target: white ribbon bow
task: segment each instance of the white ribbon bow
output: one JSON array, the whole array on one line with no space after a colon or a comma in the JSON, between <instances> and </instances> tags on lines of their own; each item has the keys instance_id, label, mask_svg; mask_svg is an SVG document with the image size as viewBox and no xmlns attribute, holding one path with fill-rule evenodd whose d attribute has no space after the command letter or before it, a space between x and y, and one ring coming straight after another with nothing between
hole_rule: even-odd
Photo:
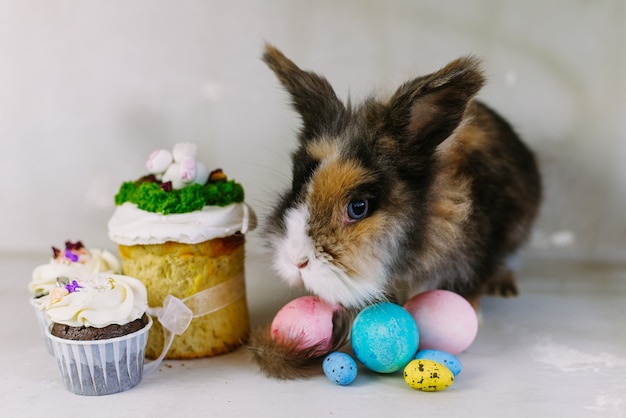
<instances>
[{"instance_id":1,"label":"white ribbon bow","mask_svg":"<svg viewBox=\"0 0 626 418\"><path fill-rule=\"evenodd\" d=\"M163 328L164 338L164 347L159 357L144 366L144 375L148 375L154 372L161 364L173 342L175 335L181 335L189 326L193 318L203 316L218 311L245 296L245 285L243 273L210 288L201 291L181 300L172 295L168 295L164 298L162 307L148 308L147 313L152 316L156 316Z\"/></svg>"}]
</instances>

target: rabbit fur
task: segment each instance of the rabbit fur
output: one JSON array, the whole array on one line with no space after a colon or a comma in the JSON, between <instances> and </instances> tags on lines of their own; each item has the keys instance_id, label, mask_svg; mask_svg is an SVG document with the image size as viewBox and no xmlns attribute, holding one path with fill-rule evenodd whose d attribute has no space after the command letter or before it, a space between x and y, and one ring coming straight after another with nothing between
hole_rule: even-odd
<instances>
[{"instance_id":1,"label":"rabbit fur","mask_svg":"<svg viewBox=\"0 0 626 418\"><path fill-rule=\"evenodd\" d=\"M297 148L292 155L293 164L292 183L279 199L267 222L265 237L278 275L291 286L303 285L308 291L330 302L357 309L381 300L402 302L415 292L439 288L458 292L477 307L480 294L511 296L518 294L514 273L505 263L526 241L540 206L541 182L537 163L533 154L504 119L484 104L473 99L485 82L479 60L472 56L459 58L433 73L415 78L403 84L388 99L369 98L359 105L344 104L324 77L301 69L276 48L267 44L263 59L289 94L294 108L302 119Z\"/></svg>"}]
</instances>

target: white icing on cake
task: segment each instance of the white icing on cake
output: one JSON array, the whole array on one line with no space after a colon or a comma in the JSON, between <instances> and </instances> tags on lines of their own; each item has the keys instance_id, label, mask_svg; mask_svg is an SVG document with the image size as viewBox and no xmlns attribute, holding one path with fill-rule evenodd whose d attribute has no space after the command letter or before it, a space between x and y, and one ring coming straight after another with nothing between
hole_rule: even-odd
<instances>
[{"instance_id":1,"label":"white icing on cake","mask_svg":"<svg viewBox=\"0 0 626 418\"><path fill-rule=\"evenodd\" d=\"M109 238L117 244L130 246L135 245L160 244L170 241L189 244L194 244L217 238L221 238L232 235L238 232L245 233L256 227L256 216L251 208L245 203L235 203L224 207L214 206L206 206L201 210L180 214L169 214L153 213L138 209L135 204L128 202L116 207L114 214L108 222Z\"/></svg>"}]
</instances>

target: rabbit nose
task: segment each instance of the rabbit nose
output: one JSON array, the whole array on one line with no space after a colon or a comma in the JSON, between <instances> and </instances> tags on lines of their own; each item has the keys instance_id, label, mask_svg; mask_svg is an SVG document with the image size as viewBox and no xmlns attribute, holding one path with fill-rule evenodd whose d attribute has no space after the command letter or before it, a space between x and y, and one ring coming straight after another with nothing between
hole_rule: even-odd
<instances>
[{"instance_id":1,"label":"rabbit nose","mask_svg":"<svg viewBox=\"0 0 626 418\"><path fill-rule=\"evenodd\" d=\"M305 259L296 263L296 267L299 269L303 269L304 268L308 265L309 261L308 259Z\"/></svg>"}]
</instances>

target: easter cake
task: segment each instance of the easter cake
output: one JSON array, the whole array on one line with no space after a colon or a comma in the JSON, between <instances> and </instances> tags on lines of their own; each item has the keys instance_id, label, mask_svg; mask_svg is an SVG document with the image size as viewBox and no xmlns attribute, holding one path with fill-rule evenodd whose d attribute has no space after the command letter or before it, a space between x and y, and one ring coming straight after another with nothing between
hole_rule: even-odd
<instances>
[{"instance_id":1,"label":"easter cake","mask_svg":"<svg viewBox=\"0 0 626 418\"><path fill-rule=\"evenodd\" d=\"M146 163L148 173L138 180L123 183L115 197L116 209L108 224L109 238L118 244L123 273L140 279L147 286L149 306L161 307L166 296L171 295L184 301L195 314L186 332L175 337L166 358L183 359L212 356L232 351L244 342L249 332L249 320L244 281L244 257L245 233L255 227L255 214L244 201L244 192L241 185L227 178L221 170L210 172L205 165L196 159L197 148L194 144L182 143L176 145L171 152L163 149L153 152ZM161 353L165 338L160 324L156 322L150 332L146 355L154 359Z\"/></svg>"},{"instance_id":2,"label":"easter cake","mask_svg":"<svg viewBox=\"0 0 626 418\"><path fill-rule=\"evenodd\" d=\"M152 323L151 318L145 313L148 307L146 287L138 280L128 276L106 273L100 273L76 279L59 278L56 285L45 298L41 306L50 322L47 336L52 344L58 367L65 386L69 391L82 395L105 395L126 390L134 386L141 380L144 364L144 352L148 331Z\"/></svg>"}]
</instances>

